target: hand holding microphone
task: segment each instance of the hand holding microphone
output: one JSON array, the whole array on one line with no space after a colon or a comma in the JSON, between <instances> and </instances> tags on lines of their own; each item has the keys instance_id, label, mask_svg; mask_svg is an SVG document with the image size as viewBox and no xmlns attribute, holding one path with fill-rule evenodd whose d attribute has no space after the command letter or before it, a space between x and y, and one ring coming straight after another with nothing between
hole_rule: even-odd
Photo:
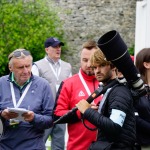
<instances>
[{"instance_id":1,"label":"hand holding microphone","mask_svg":"<svg viewBox=\"0 0 150 150\"><path fill-rule=\"evenodd\" d=\"M106 92L107 89L115 85L117 81L115 80L112 81L112 82L107 85L103 87L104 86L101 86L97 89L88 97L86 101L89 103L92 103L93 100L102 94ZM66 119L72 116L72 114L74 114L78 109L79 108L75 107L74 108L64 115L59 118L58 120L54 121L54 124L65 123L67 123L63 121L66 120L68 120Z\"/></svg>"}]
</instances>

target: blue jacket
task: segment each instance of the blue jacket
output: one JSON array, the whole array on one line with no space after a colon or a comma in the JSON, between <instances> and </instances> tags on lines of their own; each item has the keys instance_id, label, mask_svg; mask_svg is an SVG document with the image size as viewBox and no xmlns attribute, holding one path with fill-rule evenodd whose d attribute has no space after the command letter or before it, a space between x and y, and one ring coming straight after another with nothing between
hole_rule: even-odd
<instances>
[{"instance_id":1,"label":"blue jacket","mask_svg":"<svg viewBox=\"0 0 150 150\"><path fill-rule=\"evenodd\" d=\"M4 133L1 139L0 140L0 150L45 150L45 144L43 140L44 129L46 129L52 126L52 111L54 104L54 102L51 90L48 81L40 77L36 76L32 76L29 82L33 81L29 89L20 106L18 107L28 109L28 108L35 113L34 120L31 122L23 122L21 121L18 126L19 127L13 128L12 129L9 125L9 121L5 120L3 120L4 126ZM4 110L8 107L14 107L12 99L10 87L10 83L11 81L9 76L8 75L0 78L0 110ZM21 95L25 89L25 86L22 90L14 83L13 83L15 94L16 100L18 101Z\"/></svg>"}]
</instances>

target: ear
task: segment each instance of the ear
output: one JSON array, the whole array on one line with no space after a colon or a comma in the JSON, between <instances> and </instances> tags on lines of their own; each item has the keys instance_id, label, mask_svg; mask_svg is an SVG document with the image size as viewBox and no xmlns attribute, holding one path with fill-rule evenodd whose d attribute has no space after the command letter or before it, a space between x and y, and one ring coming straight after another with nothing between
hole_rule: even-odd
<instances>
[{"instance_id":1,"label":"ear","mask_svg":"<svg viewBox=\"0 0 150 150\"><path fill-rule=\"evenodd\" d=\"M143 62L143 64L146 69L150 69L150 62Z\"/></svg>"},{"instance_id":2,"label":"ear","mask_svg":"<svg viewBox=\"0 0 150 150\"><path fill-rule=\"evenodd\" d=\"M48 48L45 48L45 52L48 53Z\"/></svg>"},{"instance_id":3,"label":"ear","mask_svg":"<svg viewBox=\"0 0 150 150\"><path fill-rule=\"evenodd\" d=\"M9 63L8 67L10 71L11 73L12 71L12 67Z\"/></svg>"}]
</instances>

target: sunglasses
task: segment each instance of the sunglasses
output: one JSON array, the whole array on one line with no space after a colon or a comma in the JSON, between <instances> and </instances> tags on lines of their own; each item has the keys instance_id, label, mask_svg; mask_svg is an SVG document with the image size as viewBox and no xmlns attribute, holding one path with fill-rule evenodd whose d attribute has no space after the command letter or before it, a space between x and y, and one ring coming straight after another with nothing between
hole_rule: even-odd
<instances>
[{"instance_id":1,"label":"sunglasses","mask_svg":"<svg viewBox=\"0 0 150 150\"><path fill-rule=\"evenodd\" d=\"M12 53L13 54L8 57L9 60L13 57L17 58L21 56L22 54L26 56L28 56L32 54L30 52L26 50L21 50L23 51L16 51Z\"/></svg>"}]
</instances>

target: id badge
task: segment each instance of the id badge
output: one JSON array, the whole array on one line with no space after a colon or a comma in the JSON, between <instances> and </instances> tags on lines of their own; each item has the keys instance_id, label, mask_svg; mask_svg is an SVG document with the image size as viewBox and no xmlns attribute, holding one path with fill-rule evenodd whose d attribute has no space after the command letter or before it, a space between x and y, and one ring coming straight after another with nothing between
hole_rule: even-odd
<instances>
[{"instance_id":1,"label":"id badge","mask_svg":"<svg viewBox=\"0 0 150 150\"><path fill-rule=\"evenodd\" d=\"M11 126L15 126L19 124L19 120L14 119L10 119L9 122L10 127Z\"/></svg>"},{"instance_id":2,"label":"id badge","mask_svg":"<svg viewBox=\"0 0 150 150\"><path fill-rule=\"evenodd\" d=\"M60 84L56 84L56 93L58 91Z\"/></svg>"}]
</instances>

